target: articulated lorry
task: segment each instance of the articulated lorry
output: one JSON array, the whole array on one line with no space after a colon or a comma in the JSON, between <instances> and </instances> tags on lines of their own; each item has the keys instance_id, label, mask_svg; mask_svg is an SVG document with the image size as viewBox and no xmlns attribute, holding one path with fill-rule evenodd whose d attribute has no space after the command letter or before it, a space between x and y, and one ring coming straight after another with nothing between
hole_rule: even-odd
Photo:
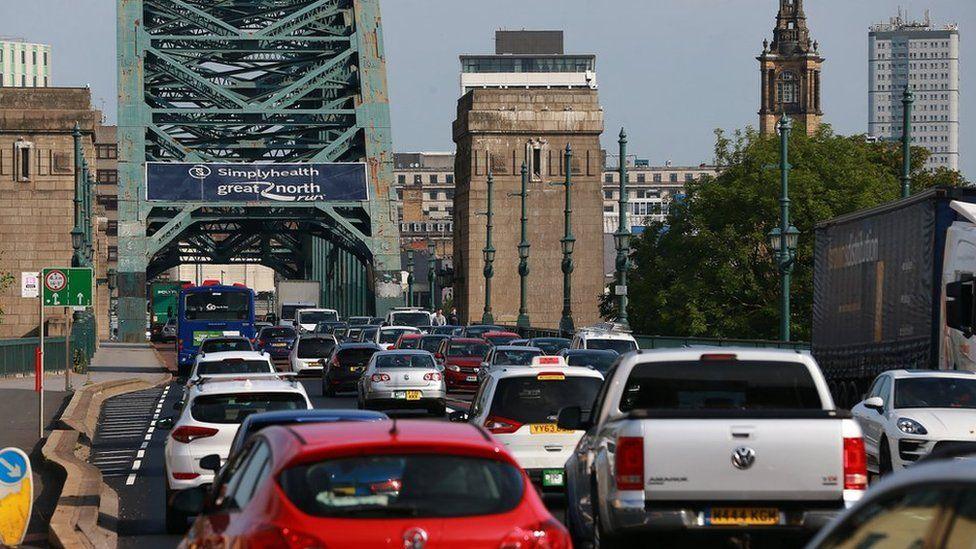
<instances>
[{"instance_id":1,"label":"articulated lorry","mask_svg":"<svg viewBox=\"0 0 976 549\"><path fill-rule=\"evenodd\" d=\"M973 313L973 276L976 271L976 188L933 188L911 197L821 223L816 228L812 352L827 377L837 404L848 407L859 400L875 376L885 370L907 368L976 370L976 339L972 338L976 320Z\"/></svg>"},{"instance_id":2,"label":"articulated lorry","mask_svg":"<svg viewBox=\"0 0 976 549\"><path fill-rule=\"evenodd\" d=\"M301 280L289 280L281 279L276 281L275 304L275 313L279 324L293 326L296 311L303 309L316 308L320 305L321 288L319 281Z\"/></svg>"}]
</instances>

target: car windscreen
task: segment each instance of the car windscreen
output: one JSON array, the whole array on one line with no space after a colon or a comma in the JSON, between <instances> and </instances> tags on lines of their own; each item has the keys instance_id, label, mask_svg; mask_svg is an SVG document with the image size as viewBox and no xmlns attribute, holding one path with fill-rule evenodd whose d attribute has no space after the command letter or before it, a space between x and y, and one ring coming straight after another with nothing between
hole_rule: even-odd
<instances>
[{"instance_id":1,"label":"car windscreen","mask_svg":"<svg viewBox=\"0 0 976 549\"><path fill-rule=\"evenodd\" d=\"M943 377L931 377L912 379L895 379L894 384L894 408L964 408L971 409L976 408L976 379L967 379Z\"/></svg>"},{"instance_id":2,"label":"car windscreen","mask_svg":"<svg viewBox=\"0 0 976 549\"><path fill-rule=\"evenodd\" d=\"M568 349L571 343L568 339L554 338L552 339L534 339L529 342L529 345L539 348L546 354L553 355L564 349Z\"/></svg>"},{"instance_id":3,"label":"car windscreen","mask_svg":"<svg viewBox=\"0 0 976 549\"><path fill-rule=\"evenodd\" d=\"M524 483L520 470L513 465L500 461L475 457L412 453L405 455L366 455L331 459L291 467L280 474L280 485L288 499L304 513L317 517L337 517L353 519L402 518L445 518L505 513L515 508L523 499Z\"/></svg>"},{"instance_id":4,"label":"car windscreen","mask_svg":"<svg viewBox=\"0 0 976 549\"><path fill-rule=\"evenodd\" d=\"M591 367L603 374L607 373L612 365L619 355L615 352L611 351L598 351L596 352L572 353L566 355L567 363L572 366L586 366Z\"/></svg>"},{"instance_id":5,"label":"car windscreen","mask_svg":"<svg viewBox=\"0 0 976 549\"><path fill-rule=\"evenodd\" d=\"M373 341L377 332L378 328L365 328L360 333L360 341Z\"/></svg>"},{"instance_id":6,"label":"car windscreen","mask_svg":"<svg viewBox=\"0 0 976 549\"><path fill-rule=\"evenodd\" d=\"M621 354L635 350L639 347L632 341L621 339L613 339L595 338L586 340L586 349L603 350L612 350Z\"/></svg>"},{"instance_id":7,"label":"car windscreen","mask_svg":"<svg viewBox=\"0 0 976 549\"><path fill-rule=\"evenodd\" d=\"M296 332L293 328L287 327L277 327L275 328L270 328L262 330L260 334L260 339L285 338L292 338L296 337Z\"/></svg>"},{"instance_id":8,"label":"car windscreen","mask_svg":"<svg viewBox=\"0 0 976 549\"><path fill-rule=\"evenodd\" d=\"M502 335L494 335L492 336L485 336L485 338L495 345L505 345L512 341L518 339L518 336Z\"/></svg>"},{"instance_id":9,"label":"car windscreen","mask_svg":"<svg viewBox=\"0 0 976 549\"><path fill-rule=\"evenodd\" d=\"M381 329L379 335L379 343L395 343L402 334L407 333L416 333L410 330L400 329Z\"/></svg>"},{"instance_id":10,"label":"car windscreen","mask_svg":"<svg viewBox=\"0 0 976 549\"><path fill-rule=\"evenodd\" d=\"M239 423L250 414L274 411L307 409L306 399L301 394L293 393L252 393L211 395L200 395L192 401L190 413L194 420L207 423L229 424Z\"/></svg>"},{"instance_id":11,"label":"car windscreen","mask_svg":"<svg viewBox=\"0 0 976 549\"><path fill-rule=\"evenodd\" d=\"M323 358L328 356L332 351L335 346L335 341L330 337L322 338L301 338L298 343L297 354L298 358Z\"/></svg>"},{"instance_id":12,"label":"car windscreen","mask_svg":"<svg viewBox=\"0 0 976 549\"><path fill-rule=\"evenodd\" d=\"M191 293L185 295L184 306L184 313L187 320L239 321L247 320L251 313L250 306L250 293L242 291L211 292Z\"/></svg>"},{"instance_id":13,"label":"car windscreen","mask_svg":"<svg viewBox=\"0 0 976 549\"><path fill-rule=\"evenodd\" d=\"M534 349L521 349L517 350L513 349L508 349L504 350L496 350L494 355L493 364L505 365L526 366L531 365L533 357L540 356L542 351Z\"/></svg>"},{"instance_id":14,"label":"car windscreen","mask_svg":"<svg viewBox=\"0 0 976 549\"><path fill-rule=\"evenodd\" d=\"M206 361L200 362L197 368L197 375L201 376L219 374L237 374L260 373L274 373L274 369L270 363L266 360L236 359L225 359L217 361Z\"/></svg>"},{"instance_id":15,"label":"car windscreen","mask_svg":"<svg viewBox=\"0 0 976 549\"><path fill-rule=\"evenodd\" d=\"M594 377L564 376L541 373L534 377L507 377L499 380L490 406L490 415L515 421L522 424L535 423L555 423L560 409L571 406L578 406L588 412L602 384L602 380Z\"/></svg>"},{"instance_id":16,"label":"car windscreen","mask_svg":"<svg viewBox=\"0 0 976 549\"><path fill-rule=\"evenodd\" d=\"M642 409L651 410L704 410L708 409L751 410L769 409L774 410L821 409L822 405L815 383L806 366L797 362L723 360L719 361L683 361L646 363L635 365L625 385L620 405L622 411Z\"/></svg>"},{"instance_id":17,"label":"car windscreen","mask_svg":"<svg viewBox=\"0 0 976 549\"><path fill-rule=\"evenodd\" d=\"M298 313L298 319L301 324L316 324L325 321L338 321L338 317L337 313L329 311L302 311Z\"/></svg>"},{"instance_id":18,"label":"car windscreen","mask_svg":"<svg viewBox=\"0 0 976 549\"><path fill-rule=\"evenodd\" d=\"M422 326L429 326L431 323L429 314L422 312L395 312L391 314L391 324L419 327Z\"/></svg>"},{"instance_id":19,"label":"car windscreen","mask_svg":"<svg viewBox=\"0 0 976 549\"><path fill-rule=\"evenodd\" d=\"M487 343L477 342L451 342L448 348L447 355L457 357L484 357L490 347Z\"/></svg>"},{"instance_id":20,"label":"car windscreen","mask_svg":"<svg viewBox=\"0 0 976 549\"><path fill-rule=\"evenodd\" d=\"M447 337L436 337L424 336L419 341L419 348L426 351L433 353L437 352L439 348L441 343Z\"/></svg>"},{"instance_id":21,"label":"car windscreen","mask_svg":"<svg viewBox=\"0 0 976 549\"><path fill-rule=\"evenodd\" d=\"M249 341L244 339L213 339L206 340L200 345L200 353L207 353L233 351L252 351L253 349Z\"/></svg>"},{"instance_id":22,"label":"car windscreen","mask_svg":"<svg viewBox=\"0 0 976 549\"><path fill-rule=\"evenodd\" d=\"M419 348L420 338L405 338L399 341L398 348L405 349L415 349Z\"/></svg>"},{"instance_id":23,"label":"car windscreen","mask_svg":"<svg viewBox=\"0 0 976 549\"><path fill-rule=\"evenodd\" d=\"M336 353L340 363L344 366L363 366L367 364L370 358L378 351L374 349L360 348L349 348L340 350Z\"/></svg>"},{"instance_id":24,"label":"car windscreen","mask_svg":"<svg viewBox=\"0 0 976 549\"><path fill-rule=\"evenodd\" d=\"M428 354L393 354L380 356L376 357L376 368L426 368L433 369L435 366L432 357Z\"/></svg>"}]
</instances>

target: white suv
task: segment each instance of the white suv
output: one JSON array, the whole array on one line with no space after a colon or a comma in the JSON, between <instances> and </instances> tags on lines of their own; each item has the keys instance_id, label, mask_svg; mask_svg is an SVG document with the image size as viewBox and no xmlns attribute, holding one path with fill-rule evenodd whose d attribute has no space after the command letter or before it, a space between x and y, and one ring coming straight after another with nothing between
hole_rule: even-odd
<instances>
[{"instance_id":1,"label":"white suv","mask_svg":"<svg viewBox=\"0 0 976 549\"><path fill-rule=\"evenodd\" d=\"M635 338L629 333L612 324L600 325L580 329L574 336L571 343L571 349L583 349L612 350L620 354L637 350L639 346Z\"/></svg>"},{"instance_id":2,"label":"white suv","mask_svg":"<svg viewBox=\"0 0 976 549\"><path fill-rule=\"evenodd\" d=\"M331 334L304 333L299 335L292 347L289 357L290 370L298 374L321 374L323 369L323 361L328 359L337 343L335 336Z\"/></svg>"},{"instance_id":3,"label":"white suv","mask_svg":"<svg viewBox=\"0 0 976 549\"><path fill-rule=\"evenodd\" d=\"M335 322L339 321L339 316L337 311L333 309L317 308L304 308L296 311L294 324L298 333L313 332L317 324L324 321L331 321Z\"/></svg>"},{"instance_id":4,"label":"white suv","mask_svg":"<svg viewBox=\"0 0 976 549\"><path fill-rule=\"evenodd\" d=\"M246 376L254 374L274 374L276 370L268 353L255 351L226 351L197 354L187 384L188 385L198 382L201 378L225 374L233 374L239 376Z\"/></svg>"},{"instance_id":5,"label":"white suv","mask_svg":"<svg viewBox=\"0 0 976 549\"><path fill-rule=\"evenodd\" d=\"M590 367L567 366L564 358L557 356L539 356L534 359L532 366L499 367L488 374L473 399L470 412L453 412L450 417L452 421L461 421L465 419L490 431L500 442L504 443L535 484L545 491L562 491L565 485L564 466L583 434L583 430L564 430L557 427L557 416L562 408L577 406L588 411L603 383L603 375Z\"/></svg>"},{"instance_id":6,"label":"white suv","mask_svg":"<svg viewBox=\"0 0 976 549\"><path fill-rule=\"evenodd\" d=\"M179 419L165 418L158 422L159 427L172 429L165 442L164 467L166 482L166 525L169 532L178 533L186 529L189 517L170 506L176 492L212 483L215 471L220 468L220 463L201 463L201 458L213 454L219 454L221 461L226 461L230 446L242 421L252 413L281 410L311 409L312 405L302 385L293 379L285 379L274 374L242 377L231 374L222 374L201 379L188 387Z\"/></svg>"}]
</instances>

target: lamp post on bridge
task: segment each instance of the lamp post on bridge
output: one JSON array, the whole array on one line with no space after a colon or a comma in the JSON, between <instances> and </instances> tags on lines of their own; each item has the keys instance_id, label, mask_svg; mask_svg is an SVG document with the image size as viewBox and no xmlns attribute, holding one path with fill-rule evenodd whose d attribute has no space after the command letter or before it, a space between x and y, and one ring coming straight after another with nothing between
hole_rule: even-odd
<instances>
[{"instance_id":1,"label":"lamp post on bridge","mask_svg":"<svg viewBox=\"0 0 976 549\"><path fill-rule=\"evenodd\" d=\"M414 252L412 248L407 250L407 301L406 303L408 307L413 306L413 294L414 272Z\"/></svg>"},{"instance_id":2,"label":"lamp post on bridge","mask_svg":"<svg viewBox=\"0 0 976 549\"><path fill-rule=\"evenodd\" d=\"M572 187L571 175L572 165L572 152L571 145L567 143L564 155L565 169L565 182L561 185L565 186L564 229L564 237L560 240L562 248L563 258L561 265L561 269L563 273L563 306L562 315L559 325L560 332L566 336L575 332L574 322L572 316L571 296L572 292L572 274L574 267L572 256L576 239L573 234L571 221L572 207L571 199Z\"/></svg>"},{"instance_id":3,"label":"lamp post on bridge","mask_svg":"<svg viewBox=\"0 0 976 549\"><path fill-rule=\"evenodd\" d=\"M482 324L493 324L494 322L491 306L491 286L493 274L493 263L496 251L492 243L493 215L493 204L492 200L493 182L493 176L489 164L489 169L487 175L487 209L485 213L486 217L486 244L483 250L484 267L483 272L485 280L485 298L484 311L482 317Z\"/></svg>"},{"instance_id":4,"label":"lamp post on bridge","mask_svg":"<svg viewBox=\"0 0 976 549\"><path fill-rule=\"evenodd\" d=\"M76 267L81 267L84 263L84 259L81 251L84 244L84 231L82 227L82 222L83 178L83 158L82 151L80 126L76 123L73 129L72 133L74 148L75 185L73 202L74 208L74 225L70 233L73 252L72 265Z\"/></svg>"},{"instance_id":5,"label":"lamp post on bridge","mask_svg":"<svg viewBox=\"0 0 976 549\"><path fill-rule=\"evenodd\" d=\"M910 150L912 127L911 121L914 96L907 83L902 96L903 114L902 147L903 161L901 183L902 181L901 197L906 198L910 196L911 188L911 154Z\"/></svg>"},{"instance_id":6,"label":"lamp post on bridge","mask_svg":"<svg viewBox=\"0 0 976 549\"><path fill-rule=\"evenodd\" d=\"M530 271L528 263L530 245L527 239L527 212L526 205L527 199L528 169L525 161L521 166L521 188L519 193L510 193L510 196L517 196L521 198L520 232L521 236L518 246L519 264L518 270L520 281L520 295L519 314L516 325L521 328L529 328L531 324L527 309L527 278Z\"/></svg>"},{"instance_id":7,"label":"lamp post on bridge","mask_svg":"<svg viewBox=\"0 0 976 549\"><path fill-rule=\"evenodd\" d=\"M788 192L789 172L791 167L788 160L788 141L792 126L790 118L784 113L778 124L780 135L780 156L781 194L780 198L781 214L780 226L773 229L768 233L770 250L775 250L774 259L780 274L781 290L780 315L780 332L782 341L790 341L790 277L794 266L799 233L798 229L790 224L789 213L789 207L790 201Z\"/></svg>"},{"instance_id":8,"label":"lamp post on bridge","mask_svg":"<svg viewBox=\"0 0 976 549\"><path fill-rule=\"evenodd\" d=\"M614 290L617 300L617 322L626 329L628 325L627 306L628 305L627 272L629 267L630 239L631 234L627 222L628 193L627 188L626 153L627 135L622 127L619 136L619 186L618 209L618 228L614 236L615 247L617 252L615 265L616 269L616 284Z\"/></svg>"},{"instance_id":9,"label":"lamp post on bridge","mask_svg":"<svg viewBox=\"0 0 976 549\"><path fill-rule=\"evenodd\" d=\"M432 311L436 311L437 307L436 300L436 276L435 272L436 268L436 243L432 240L428 240L427 248L428 256L428 285L430 296L430 307Z\"/></svg>"}]
</instances>

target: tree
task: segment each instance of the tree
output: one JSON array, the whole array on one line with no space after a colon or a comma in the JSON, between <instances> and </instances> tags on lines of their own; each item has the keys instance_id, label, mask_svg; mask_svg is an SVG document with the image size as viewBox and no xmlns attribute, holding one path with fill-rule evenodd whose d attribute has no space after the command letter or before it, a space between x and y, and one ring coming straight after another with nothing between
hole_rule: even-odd
<instances>
[{"instance_id":1,"label":"tree","mask_svg":"<svg viewBox=\"0 0 976 549\"><path fill-rule=\"evenodd\" d=\"M14 279L13 275L9 272L5 271L0 271L0 295L13 283ZM1 306L0 308L0 323L2 323L3 319L4 312ZM2 259L3 252L0 250L0 259Z\"/></svg>"},{"instance_id":2,"label":"tree","mask_svg":"<svg viewBox=\"0 0 976 549\"><path fill-rule=\"evenodd\" d=\"M720 175L688 183L685 198L673 201L666 221L646 227L643 235L635 239L629 281L629 320L635 332L649 334L774 339L778 337L779 307L779 276L766 243L767 232L779 224L779 136L762 136L750 128L731 141L716 131L715 159L724 166ZM901 157L897 143L868 143L863 136L836 136L828 125L822 125L813 136L795 128L790 140L790 178L791 222L801 231L792 283L791 330L797 340L809 340L813 289L812 282L814 227L818 222L899 198ZM913 148L913 192L938 184L960 185L966 182L958 173L945 170L926 172L922 168L929 152L921 148ZM613 295L601 299L601 312L608 318L615 316Z\"/></svg>"}]
</instances>

